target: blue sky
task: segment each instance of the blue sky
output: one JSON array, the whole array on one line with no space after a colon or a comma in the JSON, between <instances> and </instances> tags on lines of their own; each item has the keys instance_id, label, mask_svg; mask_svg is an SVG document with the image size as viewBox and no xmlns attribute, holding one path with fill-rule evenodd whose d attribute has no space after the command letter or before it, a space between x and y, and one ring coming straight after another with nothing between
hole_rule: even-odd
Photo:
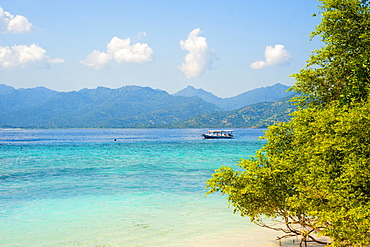
<instances>
[{"instance_id":1,"label":"blue sky","mask_svg":"<svg viewBox=\"0 0 370 247\"><path fill-rule=\"evenodd\" d=\"M318 1L314 0L258 0L138 0L67 0L61 1L39 0L6 0L0 2L0 84L5 84L18 88L27 88L41 86L60 91L69 91L100 86L115 88L127 85L147 86L175 93L189 85L209 91L220 97L230 97L255 88L269 86L278 83L293 85L295 79L287 77L303 68L312 50L317 49L321 45L318 36L311 42L308 36L319 22L318 17L312 17L312 13L317 13Z\"/></svg>"}]
</instances>

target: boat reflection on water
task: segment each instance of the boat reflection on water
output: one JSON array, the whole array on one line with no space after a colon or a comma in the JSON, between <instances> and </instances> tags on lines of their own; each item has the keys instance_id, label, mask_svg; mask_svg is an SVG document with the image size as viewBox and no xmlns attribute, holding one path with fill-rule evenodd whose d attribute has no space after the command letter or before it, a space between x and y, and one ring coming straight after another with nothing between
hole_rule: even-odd
<instances>
[{"instance_id":1,"label":"boat reflection on water","mask_svg":"<svg viewBox=\"0 0 370 247\"><path fill-rule=\"evenodd\" d=\"M229 139L233 138L233 130L208 130L208 132L207 133L203 133L202 136L206 139Z\"/></svg>"}]
</instances>

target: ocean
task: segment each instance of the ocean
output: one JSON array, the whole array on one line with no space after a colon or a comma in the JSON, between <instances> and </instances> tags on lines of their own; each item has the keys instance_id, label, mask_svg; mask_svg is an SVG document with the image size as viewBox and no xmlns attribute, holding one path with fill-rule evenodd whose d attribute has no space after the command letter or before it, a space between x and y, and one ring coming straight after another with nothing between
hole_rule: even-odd
<instances>
[{"instance_id":1,"label":"ocean","mask_svg":"<svg viewBox=\"0 0 370 247\"><path fill-rule=\"evenodd\" d=\"M220 165L233 166L242 158L247 158L263 145L263 141L258 138L264 134L264 129L238 129L234 131L235 138L230 140L204 140L200 134L207 130L201 129L1 129L0 137L0 246L171 246L213 246L212 241L216 241L219 246L228 246L235 239L234 234L247 241L239 246L267 246L275 246L274 238L261 239L258 235L258 229L247 219L233 213L224 195L216 194L205 197L205 182Z\"/></svg>"}]
</instances>

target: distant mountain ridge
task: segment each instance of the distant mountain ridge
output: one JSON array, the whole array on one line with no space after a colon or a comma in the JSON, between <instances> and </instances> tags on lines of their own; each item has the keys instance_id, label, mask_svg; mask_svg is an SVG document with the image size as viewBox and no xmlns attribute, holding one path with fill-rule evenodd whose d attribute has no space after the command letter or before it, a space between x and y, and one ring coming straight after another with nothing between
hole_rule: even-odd
<instances>
[{"instance_id":1,"label":"distant mountain ridge","mask_svg":"<svg viewBox=\"0 0 370 247\"><path fill-rule=\"evenodd\" d=\"M36 106L44 102L49 98L59 93L53 90L48 89L44 87L38 87L30 89L14 89L13 87L7 86L3 84L0 84L0 114L5 113L12 112L27 108Z\"/></svg>"},{"instance_id":2,"label":"distant mountain ridge","mask_svg":"<svg viewBox=\"0 0 370 247\"><path fill-rule=\"evenodd\" d=\"M51 128L55 127L64 128L76 128L91 127L95 128L108 127L149 127L167 124L188 118L195 115L220 111L218 107L197 97L187 97L173 96L162 90L155 90L148 87L130 86L126 86L118 89L112 89L101 87L94 89L83 89L79 91L63 92L48 91L43 88L25 89L21 89L5 92L0 94L0 109L5 109L0 116L0 126L38 128ZM12 97L7 97L10 92Z\"/></svg>"},{"instance_id":3,"label":"distant mountain ridge","mask_svg":"<svg viewBox=\"0 0 370 247\"><path fill-rule=\"evenodd\" d=\"M248 102L242 98L248 97L255 100L259 97L262 100L271 101L278 96L266 93L268 97L254 96L250 92L254 91L255 95L262 95L261 90L266 92L264 88L253 90L231 98L223 99L203 90L189 87L173 95L169 94L165 91L153 89L149 87L131 86L126 86L116 89L101 87L94 89L83 89L78 91L64 92L59 92L42 87L26 89L17 89L0 83L0 127L43 128L177 128L181 126L181 128L207 126L222 126L209 120L215 118L221 119L229 114L235 114L231 112L223 112L219 105L227 103L234 106L245 103L234 103L237 101ZM237 121L225 126L233 126L248 127L257 122L244 116ZM276 114L271 114L266 111L261 111L258 117L261 121L265 118L277 118ZM269 104L259 102L273 111L280 111ZM282 95L279 88L277 95ZM243 105L239 110L247 106ZM275 84L272 88L276 88Z\"/></svg>"},{"instance_id":4,"label":"distant mountain ridge","mask_svg":"<svg viewBox=\"0 0 370 247\"><path fill-rule=\"evenodd\" d=\"M8 86L4 84L0 84L0 93L2 93L10 91L16 90L16 89L10 86Z\"/></svg>"},{"instance_id":5,"label":"distant mountain ridge","mask_svg":"<svg viewBox=\"0 0 370 247\"><path fill-rule=\"evenodd\" d=\"M216 96L209 92L205 91L202 89L196 89L190 86L174 94L175 95L183 96L188 97L199 97L208 102L215 104L223 110L233 110L241 108L245 106L263 102L275 101L281 98L293 95L293 92L287 92L289 86L278 83L272 86L258 88L250 91L245 92L236 96L228 98L220 98Z\"/></svg>"},{"instance_id":6,"label":"distant mountain ridge","mask_svg":"<svg viewBox=\"0 0 370 247\"><path fill-rule=\"evenodd\" d=\"M183 121L176 122L170 125L173 128L195 128L264 128L276 122L286 122L291 118L289 114L295 110L295 107L288 102L292 98L286 97L277 101L269 102L262 102L246 106L237 110L216 112L216 113L198 115Z\"/></svg>"}]
</instances>

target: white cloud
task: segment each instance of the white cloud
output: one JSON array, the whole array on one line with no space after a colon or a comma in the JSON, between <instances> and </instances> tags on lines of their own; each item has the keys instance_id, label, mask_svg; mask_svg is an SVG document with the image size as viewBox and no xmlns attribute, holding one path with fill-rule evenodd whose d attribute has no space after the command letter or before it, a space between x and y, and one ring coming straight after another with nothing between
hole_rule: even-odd
<instances>
[{"instance_id":1,"label":"white cloud","mask_svg":"<svg viewBox=\"0 0 370 247\"><path fill-rule=\"evenodd\" d=\"M19 15L14 16L8 12L3 11L2 7L0 7L0 31L4 32L19 33L30 31L32 25L28 20L26 17Z\"/></svg>"},{"instance_id":2,"label":"white cloud","mask_svg":"<svg viewBox=\"0 0 370 247\"><path fill-rule=\"evenodd\" d=\"M201 32L199 27L190 32L186 41L181 40L180 43L181 48L189 52L185 57L185 62L178 68L183 72L187 78L196 77L204 73L206 69L211 69L213 61L215 57L215 54L213 50L209 48L205 37L198 36Z\"/></svg>"},{"instance_id":3,"label":"white cloud","mask_svg":"<svg viewBox=\"0 0 370 247\"><path fill-rule=\"evenodd\" d=\"M290 55L284 47L284 45L276 44L274 47L270 46L266 46L265 53L265 61L256 61L249 66L253 69L259 69L263 68L267 66L284 66L289 65L292 59L291 55Z\"/></svg>"},{"instance_id":4,"label":"white cloud","mask_svg":"<svg viewBox=\"0 0 370 247\"><path fill-rule=\"evenodd\" d=\"M124 39L119 39L118 37L114 37L107 46L107 50L109 54L112 54L116 62L138 63L136 64L146 63L152 61L153 53L152 49L146 44L137 43L130 45L131 41L130 38Z\"/></svg>"},{"instance_id":5,"label":"white cloud","mask_svg":"<svg viewBox=\"0 0 370 247\"><path fill-rule=\"evenodd\" d=\"M101 69L108 63L112 60L112 55L108 54L104 52L100 52L97 50L95 50L87 56L85 60L81 61L80 62L85 65L96 69Z\"/></svg>"},{"instance_id":6,"label":"white cloud","mask_svg":"<svg viewBox=\"0 0 370 247\"><path fill-rule=\"evenodd\" d=\"M28 64L32 64L43 67L48 66L48 63L63 62L65 61L61 59L50 59L46 54L46 50L42 48L35 44L31 44L30 46L22 45L15 45L11 47L5 46L0 46L0 66L6 68L14 67L19 66L24 67Z\"/></svg>"},{"instance_id":7,"label":"white cloud","mask_svg":"<svg viewBox=\"0 0 370 247\"><path fill-rule=\"evenodd\" d=\"M52 59L48 59L48 62L54 64L60 63L64 63L66 61L64 59L56 58Z\"/></svg>"},{"instance_id":8,"label":"white cloud","mask_svg":"<svg viewBox=\"0 0 370 247\"><path fill-rule=\"evenodd\" d=\"M113 60L119 63L123 62L140 64L144 63L151 62L153 58L153 51L147 44L137 43L131 45L131 41L130 38L122 39L114 36L107 46L107 52L101 52L96 50L91 53L87 56L85 60L80 61L83 65L89 66L96 69L100 69ZM138 35L142 35L146 33L142 33Z\"/></svg>"}]
</instances>

